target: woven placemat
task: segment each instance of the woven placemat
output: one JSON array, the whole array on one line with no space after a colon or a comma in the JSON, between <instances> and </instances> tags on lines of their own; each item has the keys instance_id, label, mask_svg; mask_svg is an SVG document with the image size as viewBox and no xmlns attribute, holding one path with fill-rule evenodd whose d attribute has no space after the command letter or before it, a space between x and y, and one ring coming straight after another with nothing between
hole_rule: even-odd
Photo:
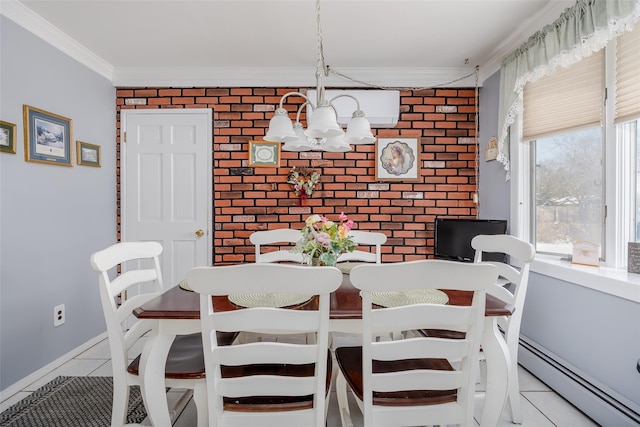
<instances>
[{"instance_id":1,"label":"woven placemat","mask_svg":"<svg viewBox=\"0 0 640 427\"><path fill-rule=\"evenodd\" d=\"M346 262L341 262L336 264L336 267L344 274L350 274L351 270L355 267L362 264L368 264L364 262L352 262L348 261Z\"/></svg>"},{"instance_id":2,"label":"woven placemat","mask_svg":"<svg viewBox=\"0 0 640 427\"><path fill-rule=\"evenodd\" d=\"M179 282L179 287L184 290L188 291L193 292L193 291L189 286L185 278Z\"/></svg>"},{"instance_id":3,"label":"woven placemat","mask_svg":"<svg viewBox=\"0 0 640 427\"><path fill-rule=\"evenodd\" d=\"M308 301L312 298L312 295L304 294L263 293L245 293L241 294L233 294L228 296L229 301L238 306L247 308L262 307L286 307L299 305Z\"/></svg>"},{"instance_id":4,"label":"woven placemat","mask_svg":"<svg viewBox=\"0 0 640 427\"><path fill-rule=\"evenodd\" d=\"M398 292L372 292L372 302L377 305L384 307L393 307L423 303L438 304L448 304L448 295L440 290L434 289L421 289L419 290L414 290Z\"/></svg>"}]
</instances>

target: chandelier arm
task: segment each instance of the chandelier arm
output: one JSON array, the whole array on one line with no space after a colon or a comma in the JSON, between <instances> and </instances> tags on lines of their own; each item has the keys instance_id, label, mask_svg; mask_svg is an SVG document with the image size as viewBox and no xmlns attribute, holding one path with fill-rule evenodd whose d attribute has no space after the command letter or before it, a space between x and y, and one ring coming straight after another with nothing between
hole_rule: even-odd
<instances>
[{"instance_id":1,"label":"chandelier arm","mask_svg":"<svg viewBox=\"0 0 640 427\"><path fill-rule=\"evenodd\" d=\"M329 104L333 106L333 102L337 99L342 97L346 97L351 99L355 101L356 103L356 111L361 111L359 101L353 96L349 94L340 94L334 97L329 100Z\"/></svg>"},{"instance_id":2,"label":"chandelier arm","mask_svg":"<svg viewBox=\"0 0 640 427\"><path fill-rule=\"evenodd\" d=\"M307 102L310 106L311 104L312 109L315 109L315 106L305 94L298 92L289 92L287 93L281 97L279 105L279 108L283 108L283 104L285 99L290 96L294 95L299 96L305 99L306 100L305 105Z\"/></svg>"},{"instance_id":3,"label":"chandelier arm","mask_svg":"<svg viewBox=\"0 0 640 427\"><path fill-rule=\"evenodd\" d=\"M300 116L303 109L306 105L312 106L311 107L313 111L315 109L313 105L307 100L302 104L300 105L297 111L296 118L296 122L300 122Z\"/></svg>"}]
</instances>

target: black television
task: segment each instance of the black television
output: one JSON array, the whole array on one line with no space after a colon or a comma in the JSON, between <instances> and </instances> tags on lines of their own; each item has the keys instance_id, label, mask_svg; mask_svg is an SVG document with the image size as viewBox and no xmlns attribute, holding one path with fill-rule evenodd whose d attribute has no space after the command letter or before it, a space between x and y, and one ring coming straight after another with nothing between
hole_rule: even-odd
<instances>
[{"instance_id":1,"label":"black television","mask_svg":"<svg viewBox=\"0 0 640 427\"><path fill-rule=\"evenodd\" d=\"M484 235L505 234L507 229L507 220L449 218L443 218L437 217L435 221L435 241L434 256L438 259L443 259L467 262L473 262L475 254L475 250L471 247L471 240L477 235L486 234ZM498 253L486 253L482 255L484 261L495 261L506 262L506 255Z\"/></svg>"}]
</instances>

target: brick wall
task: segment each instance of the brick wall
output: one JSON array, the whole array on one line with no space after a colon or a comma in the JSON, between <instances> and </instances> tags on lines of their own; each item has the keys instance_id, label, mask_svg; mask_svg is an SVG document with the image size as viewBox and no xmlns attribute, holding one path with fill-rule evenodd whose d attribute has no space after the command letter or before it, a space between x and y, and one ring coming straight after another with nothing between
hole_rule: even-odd
<instances>
[{"instance_id":1,"label":"brick wall","mask_svg":"<svg viewBox=\"0 0 640 427\"><path fill-rule=\"evenodd\" d=\"M420 178L417 182L376 182L375 177L375 145L358 145L349 153L309 152L282 152L280 168L248 168L248 141L262 139L281 96L290 91L302 91L296 88L122 88L117 90L117 122L118 182L119 186L120 110L128 108L211 108L213 112L213 262L253 262L254 250L248 239L252 231L283 227L299 228L310 213L324 214L335 220L342 210L356 222L357 229L382 231L389 237L381 255L384 263L428 258L433 254L433 229L435 216L476 217L473 195L477 190L475 173L477 154L475 142L475 124L476 104L474 88L456 89L447 88L400 92L400 121L393 129L372 129L377 138L418 138ZM321 179L312 197L301 207L286 179L292 166L313 168L321 174ZM287 98L286 108L294 114L302 99L294 96ZM126 105L129 98L143 98L147 105ZM118 235L120 227L120 198L118 192Z\"/></svg>"}]
</instances>

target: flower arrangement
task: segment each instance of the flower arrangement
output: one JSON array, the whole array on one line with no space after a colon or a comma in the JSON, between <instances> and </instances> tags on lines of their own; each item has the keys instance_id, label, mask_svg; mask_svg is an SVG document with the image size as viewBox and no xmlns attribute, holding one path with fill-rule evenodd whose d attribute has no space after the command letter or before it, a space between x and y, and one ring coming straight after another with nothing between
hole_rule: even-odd
<instances>
[{"instance_id":1,"label":"flower arrangement","mask_svg":"<svg viewBox=\"0 0 640 427\"><path fill-rule=\"evenodd\" d=\"M315 214L308 217L305 222L305 226L301 229L303 237L297 243L291 252L304 254L313 265L321 265L334 266L340 254L353 251L358 244L348 234L355 223L342 212L339 217L339 223L332 221L325 217Z\"/></svg>"},{"instance_id":2,"label":"flower arrangement","mask_svg":"<svg viewBox=\"0 0 640 427\"><path fill-rule=\"evenodd\" d=\"M304 201L305 200L312 195L315 186L318 182L320 178L320 174L314 171L310 173L307 169L297 170L295 166L291 170L287 181L293 188L296 196L299 200L299 206L302 206Z\"/></svg>"}]
</instances>

